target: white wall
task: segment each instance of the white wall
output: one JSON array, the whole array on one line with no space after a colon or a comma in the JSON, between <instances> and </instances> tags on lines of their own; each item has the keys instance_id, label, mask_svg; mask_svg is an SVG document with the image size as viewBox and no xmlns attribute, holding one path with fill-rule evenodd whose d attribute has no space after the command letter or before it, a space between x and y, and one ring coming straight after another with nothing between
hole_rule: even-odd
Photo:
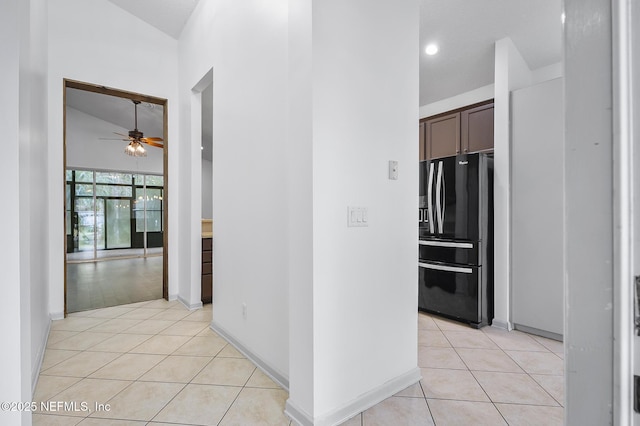
<instances>
[{"instance_id":1,"label":"white wall","mask_svg":"<svg viewBox=\"0 0 640 426\"><path fill-rule=\"evenodd\" d=\"M565 112L564 187L565 313L565 425L594 424L621 424L615 412L614 395L621 385L614 380L614 317L615 313L614 297L617 292L614 287L613 212L613 143L612 109L615 113L612 95L612 2L605 0L565 0L564 5L566 15L564 48L565 54Z\"/></svg>"},{"instance_id":2,"label":"white wall","mask_svg":"<svg viewBox=\"0 0 640 426\"><path fill-rule=\"evenodd\" d=\"M531 73L526 63L509 37L496 41L495 47L495 76L494 113L494 290L494 318L492 325L508 329L512 328L511 319L511 256L510 252L511 236L511 152L510 101L511 91L531 85Z\"/></svg>"},{"instance_id":3,"label":"white wall","mask_svg":"<svg viewBox=\"0 0 640 426\"><path fill-rule=\"evenodd\" d=\"M130 171L136 173L163 174L163 149L145 145L147 157L133 157L125 154L124 150L129 142L118 140L100 140L100 138L115 138L114 131L126 135L128 130L115 125L67 106L67 113L66 117L67 123L66 132L67 154L66 158L67 168L124 171Z\"/></svg>"},{"instance_id":4,"label":"white wall","mask_svg":"<svg viewBox=\"0 0 640 426\"><path fill-rule=\"evenodd\" d=\"M213 123L213 87L210 83L201 93L202 117L201 116L202 138L201 143L203 149L201 155L202 159L201 163L202 201L201 212L202 210L201 218L212 219L213 211L213 172L212 155L213 143L212 139ZM206 82L210 82L208 76Z\"/></svg>"},{"instance_id":5,"label":"white wall","mask_svg":"<svg viewBox=\"0 0 640 426\"><path fill-rule=\"evenodd\" d=\"M49 248L45 242L48 230L47 225L49 218L49 197L46 192L48 143L47 124L47 51L48 47L47 34L47 14L48 2L44 0L30 0L30 66L28 82L30 101L30 119L28 124L29 138L29 150L28 154L29 170L28 190L29 196L29 235L30 245L28 255L30 275L31 364L31 380L34 390L43 356L50 323L49 314L49 278L48 274ZM21 191L26 191L27 182L21 182ZM27 235L23 231L22 238Z\"/></svg>"},{"instance_id":6,"label":"white wall","mask_svg":"<svg viewBox=\"0 0 640 426\"><path fill-rule=\"evenodd\" d=\"M542 333L548 337L562 338L564 324L563 309L564 303L563 280L563 167L564 122L563 79L558 78L514 91L511 94L511 215L512 233L510 250L512 259L511 280L512 322L516 328Z\"/></svg>"},{"instance_id":7,"label":"white wall","mask_svg":"<svg viewBox=\"0 0 640 426\"><path fill-rule=\"evenodd\" d=\"M32 392L42 355L49 324L48 311L46 260L47 246L41 242L48 212L46 190L33 184L46 181L46 160L47 146L45 110L42 93L46 83L46 2L40 0L3 2L0 6L0 49L3 53L3 65L0 70L0 90L3 94L0 106L0 126L3 130L3 155L0 161L0 174L5 183L4 200L6 208L0 213L0 231L4 237L0 253L3 275L3 300L0 304L0 321L2 325L3 349L0 353L2 380L0 395L2 401L28 401L32 399ZM31 413L1 411L0 423L31 425Z\"/></svg>"},{"instance_id":8,"label":"white wall","mask_svg":"<svg viewBox=\"0 0 640 426\"><path fill-rule=\"evenodd\" d=\"M213 175L212 162L204 159L201 160L202 180L201 178L202 184L201 194L202 200L201 217L205 219L212 219L213 211Z\"/></svg>"},{"instance_id":9,"label":"white wall","mask_svg":"<svg viewBox=\"0 0 640 426\"><path fill-rule=\"evenodd\" d=\"M312 364L313 378L310 383L297 383L291 387L289 406L314 419L317 424L331 424L389 395L393 383L418 379L416 351L417 315L417 224L414 217L417 204L417 130L415 124L418 118L418 3L390 1L342 1L314 2L310 9L294 9L295 17L301 21L291 23L292 29L306 41L290 47L302 49L311 45L311 58L299 50L292 51L301 64L291 64L291 100L312 118L301 115L302 125L294 124L292 130L304 146L311 146L311 158L303 148L301 161L311 160L313 205L312 282L305 280L296 284L308 288L299 292L306 300L312 294L312 309L292 315L292 324L313 322L313 361L305 360L309 351L293 349L299 342L291 340L291 353L304 359L292 359L292 363ZM347 228L347 206L368 207L369 227ZM400 180L388 180L388 160L399 161ZM311 25L304 30L301 24L308 23L310 10ZM309 252L306 239L298 243ZM300 171L305 182L309 182L305 171Z\"/></svg>"},{"instance_id":10,"label":"white wall","mask_svg":"<svg viewBox=\"0 0 640 426\"><path fill-rule=\"evenodd\" d=\"M25 78L27 73L22 70L27 59L20 57L21 42L25 39L28 47L28 20L25 28L25 16L28 12L28 3L15 0L0 3L0 49L3 53L3 65L0 69L0 89L3 94L0 106L0 126L3 130L3 154L0 160L0 172L3 182L14 183L7 186L4 192L5 203L15 208L3 209L0 213L0 229L4 241L0 249L2 264L4 288L0 311L0 325L2 323L3 349L0 353L0 364L4 383L0 388L0 395L3 401L21 401L25 396L30 398L29 350L31 345L24 345L21 336L25 335L29 338L30 332L24 311L29 308L21 303L21 293L30 289L22 286L23 280L21 276L21 246L20 229L29 228L21 222L28 221L21 213L21 188L15 183L20 182L21 116L19 106L27 100L19 85L21 78ZM20 424L22 413L2 411L2 422Z\"/></svg>"},{"instance_id":11,"label":"white wall","mask_svg":"<svg viewBox=\"0 0 640 426\"><path fill-rule=\"evenodd\" d=\"M177 225L179 221L177 197L179 192L178 169L179 149L177 113L177 41L105 0L96 0L89 2L78 0L50 0L49 4L48 109L49 120L48 185L51 212L59 211L60 215L50 214L48 220L50 303L52 315L60 316L63 310L64 293L63 284L64 259L63 184L63 79L67 78L168 99L168 198L169 220L168 226L169 272L169 295L174 298L177 292L178 273L180 266L177 261L179 251L177 235Z\"/></svg>"},{"instance_id":12,"label":"white wall","mask_svg":"<svg viewBox=\"0 0 640 426\"><path fill-rule=\"evenodd\" d=\"M283 379L311 378L312 389L290 388L312 406L306 411L316 418L329 415L357 397L416 370L417 263L415 210L417 201L415 130L417 115L417 1L400 6L389 1L374 7L364 2L345 7L336 1L313 9L313 62L318 65L311 80L306 56L300 53L301 64L287 62L287 46L298 43L298 37L288 39L287 2L200 2L180 39L180 101L182 140L192 139L187 149L193 158L200 148L199 132L188 128L200 124L194 117L200 105L196 85L213 68L214 211L215 225L214 262L214 325ZM346 229L346 205L368 205L371 224L367 229ZM288 99L298 99L294 87L313 95L313 114L307 97L301 99L307 115L299 116L302 126L287 121ZM194 208L201 186L184 162L182 178L192 181L192 193L181 193L181 209ZM194 220L181 227L181 235L190 235L191 247L183 256L192 258L199 249L199 224ZM387 181L388 159L400 161L400 181ZM363 58L350 59L352 49L362 49L367 42L378 46ZM290 345L292 354L311 355L312 360L288 359ZM380 95L388 100L386 109L375 106ZM350 75L368 76L355 85ZM296 323L289 342L289 318ZM380 48L389 61L379 65ZM293 30L311 31L290 21ZM381 92L368 91L370 87L388 87ZM303 298L289 300L289 290ZM381 333L386 336L384 348L379 347ZM313 244L308 232L313 217ZM247 318L242 317L242 303L247 305ZM296 376L290 376L289 366L296 366ZM350 30L356 24L360 37ZM344 66L344 75L333 71ZM300 74L286 74L299 67ZM286 149L293 146L297 157ZM302 337L304 328L312 333Z\"/></svg>"},{"instance_id":13,"label":"white wall","mask_svg":"<svg viewBox=\"0 0 640 426\"><path fill-rule=\"evenodd\" d=\"M213 67L213 181L215 234L214 243L214 286L213 290L214 326L224 331L286 381L288 377L288 269L286 172L287 16L286 0L263 1L257 0L244 1L225 0L200 2L180 38L180 138L193 161L200 163L200 131L192 128L197 124L193 117L201 112L192 90ZM181 214L187 217L195 210L193 217L181 224L180 234L188 239L182 248L186 263L200 252L200 211L201 177L190 174L195 165L186 161L180 165L184 172L182 178L191 182L191 192L181 192ZM199 296L199 281L193 283L186 273L180 277L185 296L194 302ZM242 303L247 305L247 318L242 317Z\"/></svg>"},{"instance_id":14,"label":"white wall","mask_svg":"<svg viewBox=\"0 0 640 426\"><path fill-rule=\"evenodd\" d=\"M289 330L289 395L286 411L290 412L294 409L299 416L310 419L314 418L315 375L314 360L315 339L314 330L313 242L313 135L312 32L312 0L289 0L288 79L288 128L286 153L287 153L288 228Z\"/></svg>"}]
</instances>

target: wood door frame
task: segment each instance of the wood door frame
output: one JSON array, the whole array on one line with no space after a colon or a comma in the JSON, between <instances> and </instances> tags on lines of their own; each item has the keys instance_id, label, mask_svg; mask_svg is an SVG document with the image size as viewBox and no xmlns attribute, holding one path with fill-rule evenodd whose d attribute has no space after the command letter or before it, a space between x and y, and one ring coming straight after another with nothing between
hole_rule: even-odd
<instances>
[{"instance_id":1,"label":"wood door frame","mask_svg":"<svg viewBox=\"0 0 640 426\"><path fill-rule=\"evenodd\" d=\"M169 211L168 170L168 100L166 99L89 83L65 78L63 82L63 175L63 194L66 193L66 170L67 158L66 158L67 146L66 90L70 88L144 102L159 105L163 107L163 169L164 187L163 200L165 207L163 211L164 230L163 231L163 267L162 292L164 300L168 300L168 257ZM63 253L65 254L64 263L64 316L67 317L67 264L66 257L67 249L66 226L66 196L63 203L63 220L64 242Z\"/></svg>"}]
</instances>

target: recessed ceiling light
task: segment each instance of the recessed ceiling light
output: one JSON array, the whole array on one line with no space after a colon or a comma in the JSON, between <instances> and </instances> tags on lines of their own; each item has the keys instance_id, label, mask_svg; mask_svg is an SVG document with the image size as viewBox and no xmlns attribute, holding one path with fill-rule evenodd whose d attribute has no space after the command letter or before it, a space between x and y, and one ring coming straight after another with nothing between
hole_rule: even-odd
<instances>
[{"instance_id":1,"label":"recessed ceiling light","mask_svg":"<svg viewBox=\"0 0 640 426\"><path fill-rule=\"evenodd\" d=\"M425 49L426 54L429 55L435 55L438 51L439 49L437 45L433 43L427 45Z\"/></svg>"}]
</instances>

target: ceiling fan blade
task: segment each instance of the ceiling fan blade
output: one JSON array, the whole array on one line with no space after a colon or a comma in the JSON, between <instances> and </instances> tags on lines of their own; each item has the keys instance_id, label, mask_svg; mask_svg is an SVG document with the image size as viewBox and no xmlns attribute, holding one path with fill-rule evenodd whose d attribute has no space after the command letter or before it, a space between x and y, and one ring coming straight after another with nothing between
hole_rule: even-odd
<instances>
[{"instance_id":1,"label":"ceiling fan blade","mask_svg":"<svg viewBox=\"0 0 640 426\"><path fill-rule=\"evenodd\" d=\"M152 141L163 141L163 139L159 137L145 137L144 139Z\"/></svg>"},{"instance_id":2,"label":"ceiling fan blade","mask_svg":"<svg viewBox=\"0 0 640 426\"><path fill-rule=\"evenodd\" d=\"M129 138L129 136L127 135L115 132L113 132L114 134L125 137L125 138Z\"/></svg>"},{"instance_id":3,"label":"ceiling fan blade","mask_svg":"<svg viewBox=\"0 0 640 426\"><path fill-rule=\"evenodd\" d=\"M151 140L148 139L150 138L142 138L140 141L154 147L164 148L164 145L155 141Z\"/></svg>"},{"instance_id":4,"label":"ceiling fan blade","mask_svg":"<svg viewBox=\"0 0 640 426\"><path fill-rule=\"evenodd\" d=\"M98 138L98 140L111 140L124 141L128 141L131 139L114 138Z\"/></svg>"}]
</instances>

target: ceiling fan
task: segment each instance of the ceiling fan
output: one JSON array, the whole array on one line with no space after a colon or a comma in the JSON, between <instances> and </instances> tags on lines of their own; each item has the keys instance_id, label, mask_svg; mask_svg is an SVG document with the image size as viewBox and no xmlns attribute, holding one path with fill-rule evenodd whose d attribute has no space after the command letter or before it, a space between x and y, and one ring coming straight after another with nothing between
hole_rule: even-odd
<instances>
[{"instance_id":1,"label":"ceiling fan","mask_svg":"<svg viewBox=\"0 0 640 426\"><path fill-rule=\"evenodd\" d=\"M147 144L154 147L164 148L163 141L163 139L158 137L144 137L143 133L137 127L137 106L142 102L137 100L131 100L134 104L134 113L135 115L134 130L129 131L127 135L115 132L116 135L125 137L124 141L129 141L129 143L125 149L125 153L128 155L138 157L147 155L146 151L142 144Z\"/></svg>"}]
</instances>

